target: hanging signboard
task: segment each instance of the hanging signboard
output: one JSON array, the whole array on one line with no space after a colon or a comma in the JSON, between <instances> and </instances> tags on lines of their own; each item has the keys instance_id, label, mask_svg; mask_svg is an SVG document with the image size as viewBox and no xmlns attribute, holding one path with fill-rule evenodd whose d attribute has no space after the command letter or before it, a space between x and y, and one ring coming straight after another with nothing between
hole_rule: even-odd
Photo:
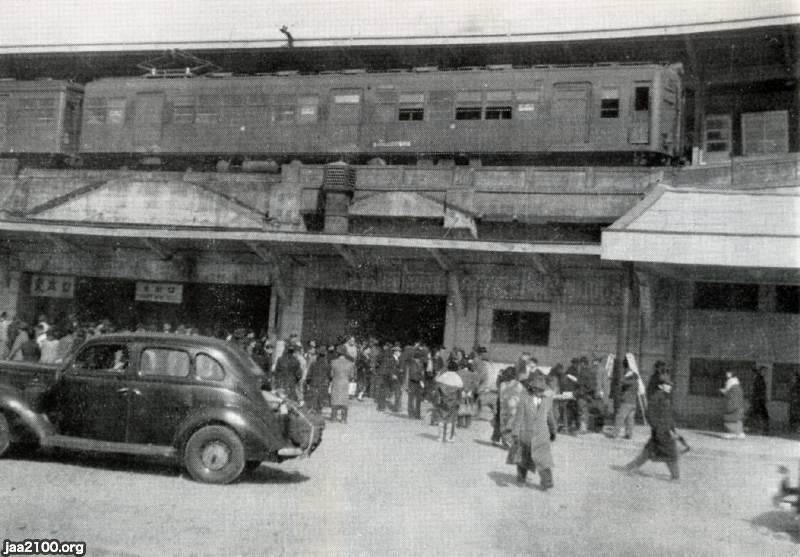
<instances>
[{"instance_id":1,"label":"hanging signboard","mask_svg":"<svg viewBox=\"0 0 800 557\"><path fill-rule=\"evenodd\" d=\"M136 282L135 301L141 301L182 304L182 285L173 283Z\"/></svg>"},{"instance_id":2,"label":"hanging signboard","mask_svg":"<svg viewBox=\"0 0 800 557\"><path fill-rule=\"evenodd\" d=\"M59 298L74 298L74 293L75 277L71 276L45 275L33 274L31 280L31 289L30 294L33 296Z\"/></svg>"}]
</instances>

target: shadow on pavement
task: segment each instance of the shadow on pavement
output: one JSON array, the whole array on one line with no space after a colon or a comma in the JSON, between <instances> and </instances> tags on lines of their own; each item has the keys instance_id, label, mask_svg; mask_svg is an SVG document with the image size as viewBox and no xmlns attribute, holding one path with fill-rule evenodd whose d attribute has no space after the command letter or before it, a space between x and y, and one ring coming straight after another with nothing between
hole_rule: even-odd
<instances>
[{"instance_id":1,"label":"shadow on pavement","mask_svg":"<svg viewBox=\"0 0 800 557\"><path fill-rule=\"evenodd\" d=\"M773 537L790 539L796 543L800 543L800 523L796 518L796 512L789 510L773 510L761 514L750 520L751 525L758 530L768 534L771 532Z\"/></svg>"},{"instance_id":2,"label":"shadow on pavement","mask_svg":"<svg viewBox=\"0 0 800 557\"><path fill-rule=\"evenodd\" d=\"M173 460L151 456L115 454L109 454L75 451L63 449L22 450L17 450L12 454L8 455L9 459L35 462L52 463L113 471L121 471L139 474L147 474L177 477L180 473L180 468Z\"/></svg>"},{"instance_id":3,"label":"shadow on pavement","mask_svg":"<svg viewBox=\"0 0 800 557\"><path fill-rule=\"evenodd\" d=\"M275 468L262 464L261 466L250 472L242 475L238 483L275 484L294 484L308 481L310 477L298 472L290 472Z\"/></svg>"},{"instance_id":4,"label":"shadow on pavement","mask_svg":"<svg viewBox=\"0 0 800 557\"><path fill-rule=\"evenodd\" d=\"M421 433L417 436L429 439L435 441L439 442L440 440L440 436L430 433Z\"/></svg>"},{"instance_id":5,"label":"shadow on pavement","mask_svg":"<svg viewBox=\"0 0 800 557\"><path fill-rule=\"evenodd\" d=\"M530 474L527 482L523 484L519 483L515 474L506 473L502 472L492 471L487 473L487 476L499 487L511 487L531 489L539 491L546 491L537 483L532 483Z\"/></svg>"}]
</instances>

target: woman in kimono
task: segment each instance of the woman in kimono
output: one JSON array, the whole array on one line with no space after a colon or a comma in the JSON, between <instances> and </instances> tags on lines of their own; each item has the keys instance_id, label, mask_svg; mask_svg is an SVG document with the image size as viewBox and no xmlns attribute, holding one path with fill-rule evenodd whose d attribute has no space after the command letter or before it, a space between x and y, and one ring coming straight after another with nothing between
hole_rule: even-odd
<instances>
[{"instance_id":1,"label":"woman in kimono","mask_svg":"<svg viewBox=\"0 0 800 557\"><path fill-rule=\"evenodd\" d=\"M516 378L501 384L499 394L500 411L499 416L499 424L502 435L501 441L503 446L509 447L511 443L510 424L516 412L517 405L524 390L523 383L529 376L529 368L525 366L517 368L517 374Z\"/></svg>"},{"instance_id":2,"label":"woman in kimono","mask_svg":"<svg viewBox=\"0 0 800 557\"><path fill-rule=\"evenodd\" d=\"M541 489L546 490L554 486L552 474L553 462L550 444L556 437L556 426L552 410L553 393L548 387L543 374L535 373L524 382L525 390L521 396L514 416L510 425L510 430L513 440L507 462L516 465L518 482L524 484L529 471L539 473Z\"/></svg>"}]
</instances>

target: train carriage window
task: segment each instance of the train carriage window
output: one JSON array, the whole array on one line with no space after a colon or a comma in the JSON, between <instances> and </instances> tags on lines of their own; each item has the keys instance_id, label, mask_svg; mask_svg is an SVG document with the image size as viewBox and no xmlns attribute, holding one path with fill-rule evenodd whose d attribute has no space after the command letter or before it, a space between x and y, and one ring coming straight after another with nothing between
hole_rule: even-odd
<instances>
[{"instance_id":1,"label":"train carriage window","mask_svg":"<svg viewBox=\"0 0 800 557\"><path fill-rule=\"evenodd\" d=\"M395 122L397 110L398 95L392 86L379 86L375 92L374 109L372 119L376 122L384 123Z\"/></svg>"},{"instance_id":2,"label":"train carriage window","mask_svg":"<svg viewBox=\"0 0 800 557\"><path fill-rule=\"evenodd\" d=\"M55 99L51 98L24 98L20 100L20 116L22 119L37 125L45 125L50 124L55 121L56 112Z\"/></svg>"},{"instance_id":3,"label":"train carriage window","mask_svg":"<svg viewBox=\"0 0 800 557\"><path fill-rule=\"evenodd\" d=\"M616 87L602 87L601 92L600 118L618 118L619 116L620 100L619 89Z\"/></svg>"},{"instance_id":4,"label":"train carriage window","mask_svg":"<svg viewBox=\"0 0 800 557\"><path fill-rule=\"evenodd\" d=\"M243 95L224 95L220 97L222 106L221 105L220 121L229 124L240 125L246 123L244 104L245 99Z\"/></svg>"},{"instance_id":5,"label":"train carriage window","mask_svg":"<svg viewBox=\"0 0 800 557\"><path fill-rule=\"evenodd\" d=\"M173 122L176 124L190 124L194 122L195 106L194 96L178 96L173 99Z\"/></svg>"},{"instance_id":6,"label":"train carriage window","mask_svg":"<svg viewBox=\"0 0 800 557\"><path fill-rule=\"evenodd\" d=\"M534 88L529 90L523 90L517 91L515 95L516 99L517 117L524 119L531 119L536 117L544 100L544 88L542 80L537 80L534 84Z\"/></svg>"},{"instance_id":7,"label":"train carriage window","mask_svg":"<svg viewBox=\"0 0 800 557\"><path fill-rule=\"evenodd\" d=\"M319 111L319 97L315 95L313 96L300 96L298 99L298 123L312 123L317 122Z\"/></svg>"},{"instance_id":8,"label":"train carriage window","mask_svg":"<svg viewBox=\"0 0 800 557\"><path fill-rule=\"evenodd\" d=\"M292 95L280 94L275 96L275 104L273 105L272 122L286 124L295 122L296 98Z\"/></svg>"},{"instance_id":9,"label":"train carriage window","mask_svg":"<svg viewBox=\"0 0 800 557\"><path fill-rule=\"evenodd\" d=\"M91 98L87 98L85 102L86 104L86 116L88 124L104 124L106 119L107 104L105 98L95 97Z\"/></svg>"},{"instance_id":10,"label":"train carriage window","mask_svg":"<svg viewBox=\"0 0 800 557\"><path fill-rule=\"evenodd\" d=\"M110 98L107 103L107 122L110 124L123 124L125 120L125 112L126 98Z\"/></svg>"},{"instance_id":11,"label":"train carriage window","mask_svg":"<svg viewBox=\"0 0 800 557\"><path fill-rule=\"evenodd\" d=\"M638 112L644 111L648 111L650 107L650 86L635 86L634 106L634 110Z\"/></svg>"},{"instance_id":12,"label":"train carriage window","mask_svg":"<svg viewBox=\"0 0 800 557\"><path fill-rule=\"evenodd\" d=\"M420 121L424 120L424 93L402 93L399 98L400 105L398 111L398 121Z\"/></svg>"},{"instance_id":13,"label":"train carriage window","mask_svg":"<svg viewBox=\"0 0 800 557\"><path fill-rule=\"evenodd\" d=\"M731 149L731 115L707 115L705 122L705 135L704 139L705 149L706 153L728 153Z\"/></svg>"},{"instance_id":14,"label":"train carriage window","mask_svg":"<svg viewBox=\"0 0 800 557\"><path fill-rule=\"evenodd\" d=\"M481 107L482 96L481 92L466 91L457 93L455 117L456 120L480 120L482 116L482 105Z\"/></svg>"},{"instance_id":15,"label":"train carriage window","mask_svg":"<svg viewBox=\"0 0 800 557\"><path fill-rule=\"evenodd\" d=\"M486 100L485 119L490 120L510 120L512 117L512 107L511 105L512 95L511 91L487 91L486 96Z\"/></svg>"},{"instance_id":16,"label":"train carriage window","mask_svg":"<svg viewBox=\"0 0 800 557\"><path fill-rule=\"evenodd\" d=\"M195 122L199 124L213 124L218 122L220 111L220 95L199 95L196 111Z\"/></svg>"},{"instance_id":17,"label":"train carriage window","mask_svg":"<svg viewBox=\"0 0 800 557\"><path fill-rule=\"evenodd\" d=\"M360 119L361 91L353 89L331 90L331 99L329 116L330 122L345 123L358 123Z\"/></svg>"},{"instance_id":18,"label":"train carriage window","mask_svg":"<svg viewBox=\"0 0 800 557\"><path fill-rule=\"evenodd\" d=\"M429 94L429 115L430 120L451 120L453 117L453 93L449 91L430 91Z\"/></svg>"}]
</instances>

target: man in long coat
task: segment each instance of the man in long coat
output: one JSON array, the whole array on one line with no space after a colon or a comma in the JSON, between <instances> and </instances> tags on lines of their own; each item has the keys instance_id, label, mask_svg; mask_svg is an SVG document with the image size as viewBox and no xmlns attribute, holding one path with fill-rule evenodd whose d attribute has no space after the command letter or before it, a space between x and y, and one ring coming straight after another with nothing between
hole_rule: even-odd
<instances>
[{"instance_id":1,"label":"man in long coat","mask_svg":"<svg viewBox=\"0 0 800 557\"><path fill-rule=\"evenodd\" d=\"M677 447L673 434L675 429L672 405L672 382L665 373L660 373L653 394L648 400L646 417L651 427L651 436L640 455L624 467L626 471L633 472L649 460L665 462L670 472L672 480L679 480L679 459Z\"/></svg>"},{"instance_id":2,"label":"man in long coat","mask_svg":"<svg viewBox=\"0 0 800 557\"><path fill-rule=\"evenodd\" d=\"M525 382L525 390L522 394L510 427L514 442L509 454L509 463L516 464L519 483L525 483L528 471L534 472L538 470L541 488L545 490L553 487L552 469L554 465L550 445L556 438L556 426L552 411L553 393L547 386L544 376L538 373L530 376Z\"/></svg>"},{"instance_id":3,"label":"man in long coat","mask_svg":"<svg viewBox=\"0 0 800 557\"><path fill-rule=\"evenodd\" d=\"M273 390L283 390L287 396L294 400L298 400L297 393L297 386L302 376L302 371L300 363L295 356L295 346L291 344L287 343L284 352L277 361L275 366L274 379L272 386Z\"/></svg>"},{"instance_id":4,"label":"man in long coat","mask_svg":"<svg viewBox=\"0 0 800 557\"><path fill-rule=\"evenodd\" d=\"M403 349L399 346L393 346L391 355L384 356L380 365L379 372L380 389L378 394L377 407L379 411L385 410L387 405L387 399L394 390L395 384L399 384L401 372L400 355ZM398 411L399 407L392 406L394 410ZM395 400L395 405L400 401Z\"/></svg>"},{"instance_id":5,"label":"man in long coat","mask_svg":"<svg viewBox=\"0 0 800 557\"><path fill-rule=\"evenodd\" d=\"M350 358L347 347L343 345L337 349L337 357L330 363L331 373L331 419L335 420L339 414L339 420L343 423L347 423L348 408L349 402L349 385L355 378L355 364Z\"/></svg>"}]
</instances>

